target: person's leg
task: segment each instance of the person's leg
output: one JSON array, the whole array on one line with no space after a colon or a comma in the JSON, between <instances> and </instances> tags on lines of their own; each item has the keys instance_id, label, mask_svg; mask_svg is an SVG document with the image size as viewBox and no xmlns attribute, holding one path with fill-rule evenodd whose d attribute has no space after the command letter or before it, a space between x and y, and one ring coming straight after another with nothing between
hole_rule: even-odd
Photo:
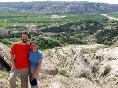
<instances>
[{"instance_id":1,"label":"person's leg","mask_svg":"<svg viewBox=\"0 0 118 88\"><path fill-rule=\"evenodd\" d=\"M31 86L31 88L39 88L37 84L36 86Z\"/></svg>"},{"instance_id":2,"label":"person's leg","mask_svg":"<svg viewBox=\"0 0 118 88\"><path fill-rule=\"evenodd\" d=\"M33 86L30 87L32 88L40 88L38 86L38 82L37 80L37 85Z\"/></svg>"},{"instance_id":3,"label":"person's leg","mask_svg":"<svg viewBox=\"0 0 118 88\"><path fill-rule=\"evenodd\" d=\"M38 85L38 81L37 81L37 85L33 86L30 87L32 88L39 88ZM29 70L32 72L35 70L32 68ZM37 79L37 77L35 78Z\"/></svg>"},{"instance_id":4,"label":"person's leg","mask_svg":"<svg viewBox=\"0 0 118 88\"><path fill-rule=\"evenodd\" d=\"M19 71L21 78L21 88L28 88L28 69L20 69Z\"/></svg>"},{"instance_id":5,"label":"person's leg","mask_svg":"<svg viewBox=\"0 0 118 88\"><path fill-rule=\"evenodd\" d=\"M16 88L16 82L17 70L10 72L10 76L9 80L10 88Z\"/></svg>"}]
</instances>

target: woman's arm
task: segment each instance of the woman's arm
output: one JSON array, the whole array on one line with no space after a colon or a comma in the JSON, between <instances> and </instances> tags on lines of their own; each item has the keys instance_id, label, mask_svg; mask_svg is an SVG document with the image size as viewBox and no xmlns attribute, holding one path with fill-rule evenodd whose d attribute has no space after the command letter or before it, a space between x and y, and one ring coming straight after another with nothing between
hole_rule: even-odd
<instances>
[{"instance_id":1,"label":"woman's arm","mask_svg":"<svg viewBox=\"0 0 118 88\"><path fill-rule=\"evenodd\" d=\"M42 60L41 58L38 62L38 63L35 69L32 73L32 77L35 78L36 78L36 77L39 73L41 67L42 61Z\"/></svg>"}]
</instances>

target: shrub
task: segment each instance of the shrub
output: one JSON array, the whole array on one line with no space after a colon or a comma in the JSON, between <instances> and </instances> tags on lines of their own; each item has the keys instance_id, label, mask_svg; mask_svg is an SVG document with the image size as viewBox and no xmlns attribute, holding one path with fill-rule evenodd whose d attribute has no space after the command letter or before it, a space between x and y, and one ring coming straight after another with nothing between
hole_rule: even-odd
<instances>
[{"instance_id":1,"label":"shrub","mask_svg":"<svg viewBox=\"0 0 118 88\"><path fill-rule=\"evenodd\" d=\"M88 70L81 70L80 75L80 77L83 77L89 79L90 77L90 71Z\"/></svg>"},{"instance_id":2,"label":"shrub","mask_svg":"<svg viewBox=\"0 0 118 88\"><path fill-rule=\"evenodd\" d=\"M0 78L6 77L10 75L9 74L8 72L4 70L0 70Z\"/></svg>"},{"instance_id":3,"label":"shrub","mask_svg":"<svg viewBox=\"0 0 118 88\"><path fill-rule=\"evenodd\" d=\"M60 42L58 40L47 38L38 38L38 40L37 41L40 48L41 49L47 49L56 47L61 46Z\"/></svg>"},{"instance_id":4,"label":"shrub","mask_svg":"<svg viewBox=\"0 0 118 88\"><path fill-rule=\"evenodd\" d=\"M105 66L104 70L105 68L103 75L104 76L106 76L109 72L110 74L111 68L111 67L112 66L109 65Z\"/></svg>"},{"instance_id":5,"label":"shrub","mask_svg":"<svg viewBox=\"0 0 118 88\"><path fill-rule=\"evenodd\" d=\"M67 77L69 76L69 71L68 70L64 68L60 68L59 70L58 68L58 74L60 74Z\"/></svg>"},{"instance_id":6,"label":"shrub","mask_svg":"<svg viewBox=\"0 0 118 88\"><path fill-rule=\"evenodd\" d=\"M11 46L11 41L8 40L10 39L0 39L0 42L4 44L9 47Z\"/></svg>"}]
</instances>

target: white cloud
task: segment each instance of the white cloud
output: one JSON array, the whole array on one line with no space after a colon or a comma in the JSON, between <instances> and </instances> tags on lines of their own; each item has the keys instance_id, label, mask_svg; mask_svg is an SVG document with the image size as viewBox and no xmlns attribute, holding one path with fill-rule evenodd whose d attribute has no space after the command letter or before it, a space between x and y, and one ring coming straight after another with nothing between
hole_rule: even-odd
<instances>
[{"instance_id":1,"label":"white cloud","mask_svg":"<svg viewBox=\"0 0 118 88\"><path fill-rule=\"evenodd\" d=\"M24 2L37 1L86 1L97 2L110 3L114 4L118 4L118 0L100 0L102 1L98 0L0 0L0 2Z\"/></svg>"}]
</instances>

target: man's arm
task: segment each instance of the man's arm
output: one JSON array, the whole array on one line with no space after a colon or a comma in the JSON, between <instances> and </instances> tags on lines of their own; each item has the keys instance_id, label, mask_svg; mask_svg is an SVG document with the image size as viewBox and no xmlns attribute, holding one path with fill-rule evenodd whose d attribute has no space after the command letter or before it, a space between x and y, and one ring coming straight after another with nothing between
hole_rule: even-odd
<instances>
[{"instance_id":1,"label":"man's arm","mask_svg":"<svg viewBox=\"0 0 118 88\"><path fill-rule=\"evenodd\" d=\"M16 68L15 65L14 61L15 59L15 55L11 55L12 61L11 60L12 66L11 70L14 70Z\"/></svg>"},{"instance_id":2,"label":"man's arm","mask_svg":"<svg viewBox=\"0 0 118 88\"><path fill-rule=\"evenodd\" d=\"M12 66L12 70L16 69L15 68L14 60L15 60L16 49L16 45L14 43L11 48L11 52L10 50L12 61L11 59Z\"/></svg>"}]
</instances>

